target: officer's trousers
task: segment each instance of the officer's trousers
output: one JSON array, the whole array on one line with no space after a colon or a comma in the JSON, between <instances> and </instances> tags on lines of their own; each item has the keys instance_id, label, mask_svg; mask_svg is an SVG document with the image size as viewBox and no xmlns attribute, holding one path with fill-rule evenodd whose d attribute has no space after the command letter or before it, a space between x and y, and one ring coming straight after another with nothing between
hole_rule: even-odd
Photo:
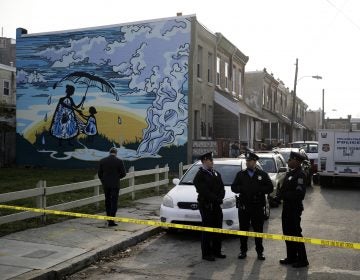
<instances>
[{"instance_id":1,"label":"officer's trousers","mask_svg":"<svg viewBox=\"0 0 360 280\"><path fill-rule=\"evenodd\" d=\"M222 228L223 214L220 205L216 204L199 204L199 208L202 219L202 226L207 227ZM202 256L208 256L220 254L221 252L222 235L221 234L202 231L201 242Z\"/></svg>"},{"instance_id":2,"label":"officer's trousers","mask_svg":"<svg viewBox=\"0 0 360 280\"><path fill-rule=\"evenodd\" d=\"M258 206L247 207L244 209L239 208L238 214L239 218L240 230L245 231L249 231L251 224L254 231L262 233L263 231L264 217L264 213L263 206L257 205ZM247 252L248 248L247 244L248 236L240 236L240 248L241 252ZM262 243L262 238L255 238L255 242L256 248L257 253L262 253L264 250Z\"/></svg>"},{"instance_id":3,"label":"officer's trousers","mask_svg":"<svg viewBox=\"0 0 360 280\"><path fill-rule=\"evenodd\" d=\"M283 234L293 236L302 237L302 229L300 225L301 219L302 210L303 209L289 206L284 202L282 214L282 222ZM307 256L305 247L304 243L301 242L285 241L286 245L287 255L287 259L291 261L307 261Z\"/></svg>"}]
</instances>

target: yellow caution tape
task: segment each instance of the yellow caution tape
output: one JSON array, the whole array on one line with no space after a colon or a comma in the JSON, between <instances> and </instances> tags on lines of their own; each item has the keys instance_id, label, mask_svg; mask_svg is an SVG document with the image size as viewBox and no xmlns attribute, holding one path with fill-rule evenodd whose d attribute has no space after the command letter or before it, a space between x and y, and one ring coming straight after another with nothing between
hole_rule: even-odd
<instances>
[{"instance_id":1,"label":"yellow caution tape","mask_svg":"<svg viewBox=\"0 0 360 280\"><path fill-rule=\"evenodd\" d=\"M47 209L23 207L18 206L2 205L0 203L0 209L8 209L22 211L28 211L40 213L49 214L68 216L101 220L111 220L119 222L139 224L144 225L165 227L198 231L204 231L216 233L235 235L254 237L258 237L267 239L289 241L302 242L317 245L329 246L350 249L360 250L360 243L321 239L316 238L300 237L277 234L263 233L244 231L224 229L189 225L170 223L151 220L143 220L131 218L117 217L112 217L100 215L87 214Z\"/></svg>"}]
</instances>

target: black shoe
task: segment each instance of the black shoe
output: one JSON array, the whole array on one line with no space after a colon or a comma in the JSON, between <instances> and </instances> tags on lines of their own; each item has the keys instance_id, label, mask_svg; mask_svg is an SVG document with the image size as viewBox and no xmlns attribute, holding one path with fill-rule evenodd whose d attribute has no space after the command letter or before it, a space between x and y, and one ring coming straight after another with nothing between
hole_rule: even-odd
<instances>
[{"instance_id":1,"label":"black shoe","mask_svg":"<svg viewBox=\"0 0 360 280\"><path fill-rule=\"evenodd\" d=\"M219 254L214 254L214 257L217 258L222 258L222 259L226 258L226 255L221 253L217 253Z\"/></svg>"},{"instance_id":2,"label":"black shoe","mask_svg":"<svg viewBox=\"0 0 360 280\"><path fill-rule=\"evenodd\" d=\"M118 226L118 224L114 222L109 222L108 225L110 227Z\"/></svg>"},{"instance_id":3,"label":"black shoe","mask_svg":"<svg viewBox=\"0 0 360 280\"><path fill-rule=\"evenodd\" d=\"M258 253L257 258L258 260L262 260L262 261L266 259L263 253Z\"/></svg>"},{"instance_id":4,"label":"black shoe","mask_svg":"<svg viewBox=\"0 0 360 280\"><path fill-rule=\"evenodd\" d=\"M281 259L280 258L279 263L284 265L293 264L297 261L286 258L283 258L285 259Z\"/></svg>"},{"instance_id":5,"label":"black shoe","mask_svg":"<svg viewBox=\"0 0 360 280\"><path fill-rule=\"evenodd\" d=\"M207 256L203 256L202 259L209 261L215 261L215 257L211 255L205 255Z\"/></svg>"},{"instance_id":6,"label":"black shoe","mask_svg":"<svg viewBox=\"0 0 360 280\"><path fill-rule=\"evenodd\" d=\"M247 256L246 252L243 252L241 251L238 256L238 259L245 259Z\"/></svg>"},{"instance_id":7,"label":"black shoe","mask_svg":"<svg viewBox=\"0 0 360 280\"><path fill-rule=\"evenodd\" d=\"M302 260L304 261L299 261L292 264L292 267L296 268L307 267L309 264L308 260Z\"/></svg>"}]
</instances>

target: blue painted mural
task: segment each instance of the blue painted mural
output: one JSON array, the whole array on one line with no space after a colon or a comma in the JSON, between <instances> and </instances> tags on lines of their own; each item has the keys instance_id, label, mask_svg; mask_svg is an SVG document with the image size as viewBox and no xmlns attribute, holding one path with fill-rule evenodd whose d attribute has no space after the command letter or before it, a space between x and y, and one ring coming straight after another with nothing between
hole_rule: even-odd
<instances>
[{"instance_id":1,"label":"blue painted mural","mask_svg":"<svg viewBox=\"0 0 360 280\"><path fill-rule=\"evenodd\" d=\"M186 161L186 155L188 116L188 65L190 49L191 17L177 17L168 19L130 24L39 34L18 34L16 46L17 58L17 161L20 165L25 164L58 167L82 167L90 166L106 155L111 147L118 147L120 158L146 169L146 163L164 164L173 162Z\"/></svg>"}]
</instances>

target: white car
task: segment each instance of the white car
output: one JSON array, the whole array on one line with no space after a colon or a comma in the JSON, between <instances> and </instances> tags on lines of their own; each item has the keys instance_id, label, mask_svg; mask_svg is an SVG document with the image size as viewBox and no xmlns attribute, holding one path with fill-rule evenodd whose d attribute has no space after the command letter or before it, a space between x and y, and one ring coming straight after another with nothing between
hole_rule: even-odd
<instances>
[{"instance_id":1,"label":"white car","mask_svg":"<svg viewBox=\"0 0 360 280\"><path fill-rule=\"evenodd\" d=\"M318 170L318 142L316 141L295 141L297 142L290 143L291 147L294 147L303 149L307 155L308 158L311 164L311 171L310 169L311 174L316 174Z\"/></svg>"},{"instance_id":2,"label":"white car","mask_svg":"<svg viewBox=\"0 0 360 280\"><path fill-rule=\"evenodd\" d=\"M258 162L259 162L265 172L267 172L273 184L274 189L272 193L268 195L268 197L271 206L277 206L277 203L273 203L272 199L276 196L277 191L282 185L288 169L287 164L283 156L279 152L275 151L263 152L265 151L256 152L259 158Z\"/></svg>"},{"instance_id":3,"label":"white car","mask_svg":"<svg viewBox=\"0 0 360 280\"><path fill-rule=\"evenodd\" d=\"M160 209L160 218L161 222L165 222L183 224L201 224L201 217L197 200L198 194L193 184L193 180L201 165L201 161L197 161L190 167L180 180L176 178L172 180L175 185L164 197ZM231 185L233 182L237 173L241 170L246 169L246 163L245 158L214 158L214 169L220 173L225 186L225 195L222 206L223 214L223 228L228 229L239 229L238 214L238 210L236 207L235 193L231 192ZM264 211L266 215L270 215L268 201ZM261 169L260 165L257 166Z\"/></svg>"}]
</instances>

